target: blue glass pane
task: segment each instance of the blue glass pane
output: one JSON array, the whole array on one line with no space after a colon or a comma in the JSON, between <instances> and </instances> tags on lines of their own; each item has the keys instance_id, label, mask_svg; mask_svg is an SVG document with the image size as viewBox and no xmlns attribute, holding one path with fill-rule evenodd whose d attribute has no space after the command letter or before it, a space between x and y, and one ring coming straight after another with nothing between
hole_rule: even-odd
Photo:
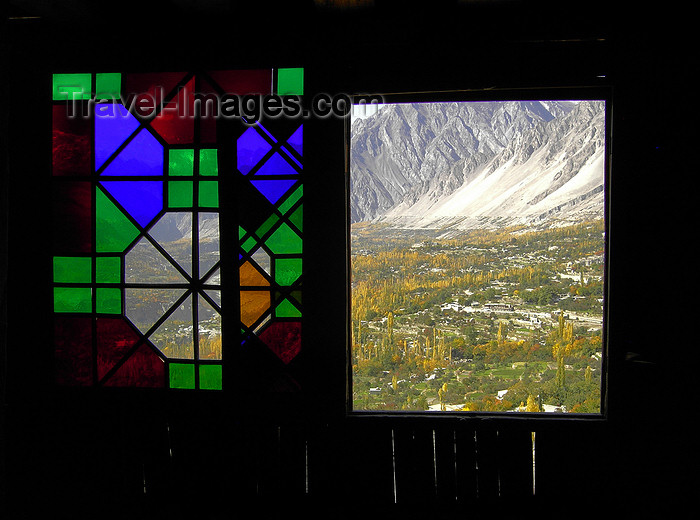
<instances>
[{"instance_id":1,"label":"blue glass pane","mask_svg":"<svg viewBox=\"0 0 700 520\"><path fill-rule=\"evenodd\" d=\"M291 146L301 155L303 155L303 125L300 125L299 127L287 141L287 143Z\"/></svg>"},{"instance_id":2,"label":"blue glass pane","mask_svg":"<svg viewBox=\"0 0 700 520\"><path fill-rule=\"evenodd\" d=\"M278 153L274 153L255 174L268 175L295 174L299 173Z\"/></svg>"},{"instance_id":3,"label":"blue glass pane","mask_svg":"<svg viewBox=\"0 0 700 520\"><path fill-rule=\"evenodd\" d=\"M270 149L271 145L251 126L237 139L237 162L238 168L241 173L246 174L255 166Z\"/></svg>"},{"instance_id":4,"label":"blue glass pane","mask_svg":"<svg viewBox=\"0 0 700 520\"><path fill-rule=\"evenodd\" d=\"M163 182L159 181L109 181L101 183L104 187L142 227L147 226L150 222L163 208Z\"/></svg>"},{"instance_id":5,"label":"blue glass pane","mask_svg":"<svg viewBox=\"0 0 700 520\"><path fill-rule=\"evenodd\" d=\"M157 139L146 129L142 129L139 133L106 168L102 174L106 175L163 175L164 150L163 147Z\"/></svg>"},{"instance_id":6,"label":"blue glass pane","mask_svg":"<svg viewBox=\"0 0 700 520\"><path fill-rule=\"evenodd\" d=\"M99 169L103 164L126 139L138 128L139 124L138 120L132 115L120 104L101 104L97 103L95 107L95 169Z\"/></svg>"},{"instance_id":7,"label":"blue glass pane","mask_svg":"<svg viewBox=\"0 0 700 520\"><path fill-rule=\"evenodd\" d=\"M273 180L252 180L251 182L271 203L275 204L289 189L296 181L292 179L278 179Z\"/></svg>"}]
</instances>

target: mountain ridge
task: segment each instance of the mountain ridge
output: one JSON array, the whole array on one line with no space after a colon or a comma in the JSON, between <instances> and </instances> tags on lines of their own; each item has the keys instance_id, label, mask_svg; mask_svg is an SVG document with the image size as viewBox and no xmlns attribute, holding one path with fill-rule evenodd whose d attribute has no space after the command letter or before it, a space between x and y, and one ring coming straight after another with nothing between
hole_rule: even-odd
<instances>
[{"instance_id":1,"label":"mountain ridge","mask_svg":"<svg viewBox=\"0 0 700 520\"><path fill-rule=\"evenodd\" d=\"M605 141L605 107L603 101L508 101L504 102L480 102L388 105L371 117L353 122L351 149L351 222L370 221L382 222L395 227L424 228L448 227L450 219L457 228L486 227L507 223L531 225L602 217L604 191Z\"/></svg>"}]
</instances>

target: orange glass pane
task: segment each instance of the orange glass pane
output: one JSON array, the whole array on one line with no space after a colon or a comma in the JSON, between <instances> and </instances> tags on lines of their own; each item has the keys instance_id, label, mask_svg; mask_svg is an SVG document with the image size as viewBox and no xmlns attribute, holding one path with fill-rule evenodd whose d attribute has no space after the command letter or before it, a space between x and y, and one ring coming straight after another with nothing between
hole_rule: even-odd
<instances>
[{"instance_id":1,"label":"orange glass pane","mask_svg":"<svg viewBox=\"0 0 700 520\"><path fill-rule=\"evenodd\" d=\"M246 261L239 269L240 281L240 286L269 286L269 281L265 279L261 272L257 269L250 262Z\"/></svg>"},{"instance_id":2,"label":"orange glass pane","mask_svg":"<svg viewBox=\"0 0 700 520\"><path fill-rule=\"evenodd\" d=\"M250 327L270 308L271 300L269 291L240 291L241 317L241 321L246 327Z\"/></svg>"}]
</instances>

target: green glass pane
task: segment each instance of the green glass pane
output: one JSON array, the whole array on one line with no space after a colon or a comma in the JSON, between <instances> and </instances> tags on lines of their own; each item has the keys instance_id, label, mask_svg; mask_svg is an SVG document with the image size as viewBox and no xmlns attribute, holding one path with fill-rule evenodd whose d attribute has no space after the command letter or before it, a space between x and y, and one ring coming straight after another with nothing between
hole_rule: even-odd
<instances>
[{"instance_id":1,"label":"green glass pane","mask_svg":"<svg viewBox=\"0 0 700 520\"><path fill-rule=\"evenodd\" d=\"M170 363L169 368L169 376L170 388L191 389L195 388L195 366L192 364Z\"/></svg>"},{"instance_id":2,"label":"green glass pane","mask_svg":"<svg viewBox=\"0 0 700 520\"><path fill-rule=\"evenodd\" d=\"M278 258L275 262L275 282L280 285L287 286L292 285L302 274L302 258Z\"/></svg>"},{"instance_id":3,"label":"green glass pane","mask_svg":"<svg viewBox=\"0 0 700 520\"><path fill-rule=\"evenodd\" d=\"M282 68L278 69L277 80L278 78L277 95L303 95L303 82L304 68Z\"/></svg>"},{"instance_id":4,"label":"green glass pane","mask_svg":"<svg viewBox=\"0 0 700 520\"><path fill-rule=\"evenodd\" d=\"M218 181L199 181L199 192L198 196L199 200L199 205L205 207L218 207L219 200L218 191Z\"/></svg>"},{"instance_id":5,"label":"green glass pane","mask_svg":"<svg viewBox=\"0 0 700 520\"><path fill-rule=\"evenodd\" d=\"M303 186L299 186L279 207L280 213L284 214L302 197L303 193Z\"/></svg>"},{"instance_id":6,"label":"green glass pane","mask_svg":"<svg viewBox=\"0 0 700 520\"><path fill-rule=\"evenodd\" d=\"M121 283L121 264L120 257L96 257L96 283Z\"/></svg>"},{"instance_id":7,"label":"green glass pane","mask_svg":"<svg viewBox=\"0 0 700 520\"><path fill-rule=\"evenodd\" d=\"M168 183L168 203L171 208L189 207L193 206L193 181L171 182Z\"/></svg>"},{"instance_id":8,"label":"green glass pane","mask_svg":"<svg viewBox=\"0 0 700 520\"><path fill-rule=\"evenodd\" d=\"M302 254L302 240L287 224L283 223L266 241L265 243L274 254Z\"/></svg>"},{"instance_id":9,"label":"green glass pane","mask_svg":"<svg viewBox=\"0 0 700 520\"><path fill-rule=\"evenodd\" d=\"M218 168L217 149L201 149L200 153L199 174L205 176L214 176L218 175Z\"/></svg>"},{"instance_id":10,"label":"green glass pane","mask_svg":"<svg viewBox=\"0 0 700 520\"><path fill-rule=\"evenodd\" d=\"M78 73L76 74L53 74L53 100L61 101L77 99L87 100L92 98L92 75L88 73Z\"/></svg>"},{"instance_id":11,"label":"green glass pane","mask_svg":"<svg viewBox=\"0 0 700 520\"><path fill-rule=\"evenodd\" d=\"M97 189L96 194L96 246L97 252L121 252L138 236L139 231L120 209L115 206L112 202L101 190Z\"/></svg>"},{"instance_id":12,"label":"green glass pane","mask_svg":"<svg viewBox=\"0 0 700 520\"><path fill-rule=\"evenodd\" d=\"M98 313L117 314L122 314L122 307L121 290L118 288L96 288L96 309Z\"/></svg>"},{"instance_id":13,"label":"green glass pane","mask_svg":"<svg viewBox=\"0 0 700 520\"><path fill-rule=\"evenodd\" d=\"M222 390L222 369L221 365L199 365L200 389Z\"/></svg>"},{"instance_id":14,"label":"green glass pane","mask_svg":"<svg viewBox=\"0 0 700 520\"><path fill-rule=\"evenodd\" d=\"M53 281L59 283L90 283L92 280L91 270L92 270L91 258L87 257L54 257L53 262Z\"/></svg>"},{"instance_id":15,"label":"green glass pane","mask_svg":"<svg viewBox=\"0 0 700 520\"><path fill-rule=\"evenodd\" d=\"M257 241L252 237L249 237L242 245L243 250L247 253L248 253L257 245Z\"/></svg>"},{"instance_id":16,"label":"green glass pane","mask_svg":"<svg viewBox=\"0 0 700 520\"><path fill-rule=\"evenodd\" d=\"M121 91L121 74L117 73L96 73L96 88L95 97L98 99L120 99Z\"/></svg>"},{"instance_id":17,"label":"green glass pane","mask_svg":"<svg viewBox=\"0 0 700 520\"><path fill-rule=\"evenodd\" d=\"M171 149L169 152L169 166L168 170L170 175L177 176L192 176L194 171L194 150L190 149Z\"/></svg>"},{"instance_id":18,"label":"green glass pane","mask_svg":"<svg viewBox=\"0 0 700 520\"><path fill-rule=\"evenodd\" d=\"M90 288L82 287L54 287L54 312L69 312L88 313L92 311L92 293Z\"/></svg>"},{"instance_id":19,"label":"green glass pane","mask_svg":"<svg viewBox=\"0 0 700 520\"><path fill-rule=\"evenodd\" d=\"M298 308L293 305L288 299L284 299L276 308L275 313L277 317L301 317L301 313Z\"/></svg>"},{"instance_id":20,"label":"green glass pane","mask_svg":"<svg viewBox=\"0 0 700 520\"><path fill-rule=\"evenodd\" d=\"M299 206L292 214L289 218L290 222L293 223L301 232L303 229L303 206Z\"/></svg>"},{"instance_id":21,"label":"green glass pane","mask_svg":"<svg viewBox=\"0 0 700 520\"><path fill-rule=\"evenodd\" d=\"M259 237L263 236L276 224L279 219L276 214L272 214L258 229L256 233Z\"/></svg>"}]
</instances>

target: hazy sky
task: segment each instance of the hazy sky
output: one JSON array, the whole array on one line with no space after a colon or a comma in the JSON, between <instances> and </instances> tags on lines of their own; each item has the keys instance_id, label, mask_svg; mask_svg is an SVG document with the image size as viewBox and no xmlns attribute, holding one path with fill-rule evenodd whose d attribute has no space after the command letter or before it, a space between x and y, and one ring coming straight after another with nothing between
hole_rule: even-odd
<instances>
[{"instance_id":1,"label":"hazy sky","mask_svg":"<svg viewBox=\"0 0 700 520\"><path fill-rule=\"evenodd\" d=\"M351 116L352 120L369 117L375 114L381 107L381 105L370 104L366 104L362 105L357 104L352 106L352 111Z\"/></svg>"}]
</instances>

